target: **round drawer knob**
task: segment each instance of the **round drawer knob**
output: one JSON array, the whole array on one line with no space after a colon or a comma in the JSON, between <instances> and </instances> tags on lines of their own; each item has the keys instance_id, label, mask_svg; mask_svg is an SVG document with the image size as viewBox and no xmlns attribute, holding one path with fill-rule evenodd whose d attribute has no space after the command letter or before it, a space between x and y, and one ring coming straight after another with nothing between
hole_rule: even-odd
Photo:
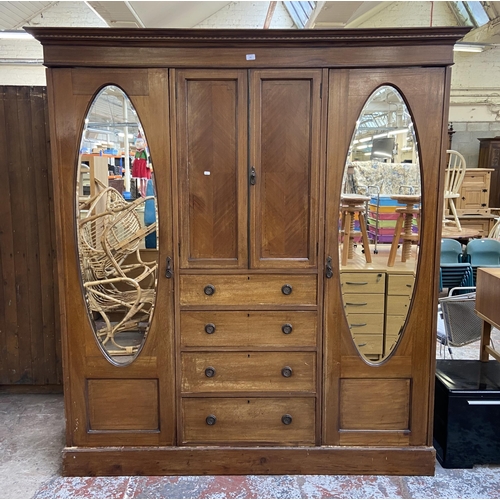
<instances>
[{"instance_id":1,"label":"round drawer knob","mask_svg":"<svg viewBox=\"0 0 500 500\"><path fill-rule=\"evenodd\" d=\"M208 323L210 324L206 324L204 329L207 334L213 334L215 332L216 328L214 324L212 323Z\"/></svg>"},{"instance_id":2,"label":"round drawer knob","mask_svg":"<svg viewBox=\"0 0 500 500\"><path fill-rule=\"evenodd\" d=\"M285 366L281 371L283 377L287 378L291 377L293 372L291 367L287 366Z\"/></svg>"},{"instance_id":3,"label":"round drawer knob","mask_svg":"<svg viewBox=\"0 0 500 500\"><path fill-rule=\"evenodd\" d=\"M286 414L282 416L281 420L284 425L290 425L292 422L292 416L288 414Z\"/></svg>"},{"instance_id":4,"label":"round drawer knob","mask_svg":"<svg viewBox=\"0 0 500 500\"><path fill-rule=\"evenodd\" d=\"M209 425L215 425L216 421L216 416L214 415L210 415L206 417L206 424Z\"/></svg>"},{"instance_id":5,"label":"round drawer knob","mask_svg":"<svg viewBox=\"0 0 500 500\"><path fill-rule=\"evenodd\" d=\"M210 284L204 287L204 291L205 295L210 296L214 294L215 292L216 291L214 286Z\"/></svg>"},{"instance_id":6,"label":"round drawer knob","mask_svg":"<svg viewBox=\"0 0 500 500\"><path fill-rule=\"evenodd\" d=\"M205 369L205 373L206 377L210 378L214 377L216 372L214 367L209 367Z\"/></svg>"},{"instance_id":7,"label":"round drawer knob","mask_svg":"<svg viewBox=\"0 0 500 500\"><path fill-rule=\"evenodd\" d=\"M281 329L283 333L288 335L288 334L292 333L293 328L291 324L284 324Z\"/></svg>"},{"instance_id":8,"label":"round drawer knob","mask_svg":"<svg viewBox=\"0 0 500 500\"><path fill-rule=\"evenodd\" d=\"M281 289L283 294L286 295L290 295L292 292L292 286L288 284L284 284Z\"/></svg>"}]
</instances>

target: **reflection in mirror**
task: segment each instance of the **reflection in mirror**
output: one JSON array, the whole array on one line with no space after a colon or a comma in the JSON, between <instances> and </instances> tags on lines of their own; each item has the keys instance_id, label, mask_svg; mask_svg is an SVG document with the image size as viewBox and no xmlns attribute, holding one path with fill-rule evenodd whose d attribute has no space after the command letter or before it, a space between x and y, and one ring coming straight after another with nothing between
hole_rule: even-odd
<instances>
[{"instance_id":1,"label":"reflection in mirror","mask_svg":"<svg viewBox=\"0 0 500 500\"><path fill-rule=\"evenodd\" d=\"M344 309L355 345L366 361L377 364L387 358L394 350L401 336L412 298L418 256L421 182L416 136L410 113L402 97L394 87L382 86L372 94L365 105L357 122L346 161L339 218L339 237L341 280Z\"/></svg>"},{"instance_id":2,"label":"reflection in mirror","mask_svg":"<svg viewBox=\"0 0 500 500\"><path fill-rule=\"evenodd\" d=\"M122 90L114 86L107 86L101 90L93 102L86 118L81 142L76 189L77 212L78 250L85 299L98 343L109 358L116 364L126 364L132 361L144 343L151 319L155 302L157 271L157 216L154 177L145 135L136 112L129 99Z\"/></svg>"}]
</instances>

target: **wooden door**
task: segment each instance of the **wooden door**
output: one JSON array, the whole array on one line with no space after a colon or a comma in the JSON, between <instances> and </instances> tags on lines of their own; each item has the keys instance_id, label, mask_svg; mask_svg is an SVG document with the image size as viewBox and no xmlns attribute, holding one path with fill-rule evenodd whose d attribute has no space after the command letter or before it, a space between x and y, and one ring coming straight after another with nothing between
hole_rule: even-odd
<instances>
[{"instance_id":1,"label":"wooden door","mask_svg":"<svg viewBox=\"0 0 500 500\"><path fill-rule=\"evenodd\" d=\"M155 446L175 444L175 398L173 346L173 280L165 277L167 257L175 258L172 247L172 197L170 167L169 131L168 86L168 71L161 69L61 69L48 69L50 111L53 117L51 130L54 165L55 212L57 219L57 242L60 283L62 337L65 362L65 403L67 423L67 446ZM130 99L144 128L155 170L155 182L158 204L158 284L156 290L156 303L144 347L130 364L120 366L106 359L96 340L83 295L76 243L76 184L77 165L84 121L89 108L99 91L107 85L114 85L122 89Z\"/></svg>"},{"instance_id":2,"label":"wooden door","mask_svg":"<svg viewBox=\"0 0 500 500\"><path fill-rule=\"evenodd\" d=\"M320 160L321 70L256 70L251 72L250 159L251 176L250 197L250 267L259 269L272 268L313 268L317 266L318 221Z\"/></svg>"},{"instance_id":3,"label":"wooden door","mask_svg":"<svg viewBox=\"0 0 500 500\"><path fill-rule=\"evenodd\" d=\"M183 70L176 73L176 151L179 177L180 237L181 268L246 268L248 263L247 248L247 75L245 70Z\"/></svg>"},{"instance_id":4,"label":"wooden door","mask_svg":"<svg viewBox=\"0 0 500 500\"><path fill-rule=\"evenodd\" d=\"M331 279L325 279L324 364L324 386L323 443L330 445L380 445L399 447L432 445L432 430L428 425L431 408L430 398L435 351L435 323L436 319L438 262L435 250L441 227L443 184L443 171L446 132L446 117L442 106L446 99L449 74L445 68L403 68L375 70L330 70L329 93L326 197L327 203L325 249L326 257L331 257L333 269ZM385 361L377 365L363 359L355 345L345 316L341 290L338 254L340 194L346 160L356 123L368 98L382 85L392 85L402 95L411 114L418 139L422 186L422 202L419 257L413 299L409 307L409 313L400 342Z\"/></svg>"}]
</instances>

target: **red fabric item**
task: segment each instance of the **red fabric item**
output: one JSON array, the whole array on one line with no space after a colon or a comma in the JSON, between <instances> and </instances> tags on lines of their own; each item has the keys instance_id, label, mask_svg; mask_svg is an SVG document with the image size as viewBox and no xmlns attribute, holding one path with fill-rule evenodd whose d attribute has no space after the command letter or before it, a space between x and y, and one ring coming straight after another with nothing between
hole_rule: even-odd
<instances>
[{"instance_id":1,"label":"red fabric item","mask_svg":"<svg viewBox=\"0 0 500 500\"><path fill-rule=\"evenodd\" d=\"M134 178L151 179L151 172L147 165L146 155L145 151L138 151L135 156L132 166L132 177Z\"/></svg>"}]
</instances>

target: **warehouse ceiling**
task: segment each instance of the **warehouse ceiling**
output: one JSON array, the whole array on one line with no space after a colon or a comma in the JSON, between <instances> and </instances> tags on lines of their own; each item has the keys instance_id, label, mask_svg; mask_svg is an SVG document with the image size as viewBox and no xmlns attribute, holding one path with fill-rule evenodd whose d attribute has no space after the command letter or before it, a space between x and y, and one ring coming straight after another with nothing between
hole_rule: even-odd
<instances>
[{"instance_id":1,"label":"warehouse ceiling","mask_svg":"<svg viewBox=\"0 0 500 500\"><path fill-rule=\"evenodd\" d=\"M122 2L118 1L110 2L98 2L90 1L89 3L110 26L121 27L129 26L155 28L192 28L232 2L204 1L180 1L164 2L150 1ZM332 2L312 2L317 4L308 27L315 27L334 28L342 27L376 9L384 2L372 1L336 1Z\"/></svg>"},{"instance_id":2,"label":"warehouse ceiling","mask_svg":"<svg viewBox=\"0 0 500 500\"><path fill-rule=\"evenodd\" d=\"M88 5L97 12L110 27L183 28L191 28L208 18L230 3L225 1L88 1ZM310 2L316 6L306 27L325 28L340 28L352 23L361 22L384 6L385 2L371 1L324 1L322 2ZM36 16L41 14L59 2L27 1L0 1L0 30L17 30L28 24Z\"/></svg>"},{"instance_id":3,"label":"warehouse ceiling","mask_svg":"<svg viewBox=\"0 0 500 500\"><path fill-rule=\"evenodd\" d=\"M217 1L89 1L87 3L110 27L183 28L192 28L211 16L232 2ZM356 27L386 7L389 2L379 1L319 1L317 2L307 2L315 7L305 27L318 29L331 28ZM59 2L27 1L0 1L0 30L17 30L30 23L31 20L57 4ZM500 1L494 2L474 2L481 3L492 20L500 14ZM467 2L448 2L458 4Z\"/></svg>"}]
</instances>

